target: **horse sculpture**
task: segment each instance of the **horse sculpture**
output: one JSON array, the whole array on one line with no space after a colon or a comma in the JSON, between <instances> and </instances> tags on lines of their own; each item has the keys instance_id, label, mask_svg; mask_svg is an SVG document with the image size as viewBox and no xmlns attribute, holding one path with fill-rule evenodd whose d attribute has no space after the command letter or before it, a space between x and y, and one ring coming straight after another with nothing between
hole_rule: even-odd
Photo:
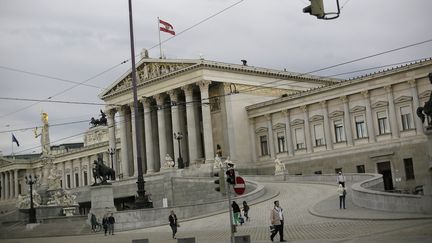
<instances>
[{"instance_id":1,"label":"horse sculpture","mask_svg":"<svg viewBox=\"0 0 432 243\"><path fill-rule=\"evenodd\" d=\"M93 186L102 185L108 185L111 184L106 181L108 180L115 180L115 171L104 164L101 156L98 156L98 159L94 161L93 165L94 163L93 174L94 182ZM98 182L99 179L99 184Z\"/></svg>"},{"instance_id":2,"label":"horse sculpture","mask_svg":"<svg viewBox=\"0 0 432 243\"><path fill-rule=\"evenodd\" d=\"M429 100L425 102L425 103L423 107L418 107L416 112L418 117L421 119L422 123L425 123L426 117L430 118L428 120L428 126L432 126L432 91ZM431 84L432 84L432 73L429 73L428 77Z\"/></svg>"},{"instance_id":3,"label":"horse sculpture","mask_svg":"<svg viewBox=\"0 0 432 243\"><path fill-rule=\"evenodd\" d=\"M107 120L106 115L101 109L100 111L101 115L100 113L101 118L99 119L95 119L93 116L91 119L89 124L91 124L93 128L94 127L101 125L105 125L106 127L107 123Z\"/></svg>"}]
</instances>

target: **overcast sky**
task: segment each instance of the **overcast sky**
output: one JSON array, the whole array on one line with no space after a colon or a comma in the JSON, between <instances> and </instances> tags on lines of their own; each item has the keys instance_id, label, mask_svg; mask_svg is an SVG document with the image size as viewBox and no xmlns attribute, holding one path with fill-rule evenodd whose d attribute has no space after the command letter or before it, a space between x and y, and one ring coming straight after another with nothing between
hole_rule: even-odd
<instances>
[{"instance_id":1,"label":"overcast sky","mask_svg":"<svg viewBox=\"0 0 432 243\"><path fill-rule=\"evenodd\" d=\"M340 17L334 20L319 20L301 11L310 1L303 0L133 0L135 48L137 54L143 48L149 49L150 57L159 57L158 39L157 16L172 24L175 31L179 33L234 4L241 2L233 7L166 42L162 47L167 58L197 59L201 55L208 60L241 64L240 59L246 59L249 65L304 73L393 49L432 39L432 0L340 0L341 10ZM38 99L46 99L102 103L97 95L131 67L130 62L118 66L122 61L130 59L128 0L0 0L0 97ZM41 125L40 116L41 111L48 112L50 125L85 120L98 116L101 106L42 103L0 100L0 150L5 155L12 153L11 130L22 129L13 132L20 143L20 147L13 145L14 152L18 154L40 152L39 139L34 138L32 129L23 129ZM314 74L326 76L424 58L432 56L432 41L416 46ZM89 127L87 122L77 124L51 127L50 134L52 145L64 143L84 141L78 134L85 132ZM87 82L85 86L10 70L14 69L51 76L75 82L82 82L115 66L115 68ZM334 12L335 0L324 0L326 12ZM354 77L360 73L354 73L337 78ZM169 38L169 34L161 33L162 40Z\"/></svg>"}]
</instances>

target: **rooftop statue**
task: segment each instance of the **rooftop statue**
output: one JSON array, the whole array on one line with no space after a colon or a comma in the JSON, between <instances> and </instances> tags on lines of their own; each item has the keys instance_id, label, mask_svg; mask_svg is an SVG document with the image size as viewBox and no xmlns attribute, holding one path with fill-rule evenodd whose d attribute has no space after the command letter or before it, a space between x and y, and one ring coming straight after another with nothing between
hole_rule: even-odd
<instances>
[{"instance_id":1,"label":"rooftop statue","mask_svg":"<svg viewBox=\"0 0 432 243\"><path fill-rule=\"evenodd\" d=\"M91 127L102 126L107 126L107 120L106 115L101 109L100 112L100 117L101 117L100 119L96 119L93 117L91 118L90 123L93 126Z\"/></svg>"},{"instance_id":2,"label":"rooftop statue","mask_svg":"<svg viewBox=\"0 0 432 243\"><path fill-rule=\"evenodd\" d=\"M429 100L425 102L425 103L423 107L418 107L416 112L418 117L421 119L422 123L424 123L426 119L426 118L430 118L426 121L428 121L428 126L432 126L432 92L431 92ZM428 76L430 82L432 85L432 71Z\"/></svg>"}]
</instances>

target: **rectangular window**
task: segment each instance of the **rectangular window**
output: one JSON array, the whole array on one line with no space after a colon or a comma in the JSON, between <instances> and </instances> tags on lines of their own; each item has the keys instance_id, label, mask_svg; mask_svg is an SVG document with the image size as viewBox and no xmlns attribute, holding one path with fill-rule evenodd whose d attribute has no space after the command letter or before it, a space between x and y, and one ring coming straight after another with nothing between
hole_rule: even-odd
<instances>
[{"instance_id":1,"label":"rectangular window","mask_svg":"<svg viewBox=\"0 0 432 243\"><path fill-rule=\"evenodd\" d=\"M304 136L303 130L302 128L299 128L295 129L296 148L297 150L302 149L306 148L305 147Z\"/></svg>"},{"instance_id":2,"label":"rectangular window","mask_svg":"<svg viewBox=\"0 0 432 243\"><path fill-rule=\"evenodd\" d=\"M337 120L335 121L334 121L335 139L336 143L339 142L341 142L345 140L344 129L342 120Z\"/></svg>"},{"instance_id":3,"label":"rectangular window","mask_svg":"<svg viewBox=\"0 0 432 243\"><path fill-rule=\"evenodd\" d=\"M60 183L60 188L63 188L63 180L61 178Z\"/></svg>"},{"instance_id":4,"label":"rectangular window","mask_svg":"<svg viewBox=\"0 0 432 243\"><path fill-rule=\"evenodd\" d=\"M411 107L409 106L405 106L400 108L401 116L402 126L402 130L408 130L414 128L412 127L411 114Z\"/></svg>"},{"instance_id":5,"label":"rectangular window","mask_svg":"<svg viewBox=\"0 0 432 243\"><path fill-rule=\"evenodd\" d=\"M356 116L355 118L355 122L357 138L365 138L366 136L366 132L364 118L363 116Z\"/></svg>"},{"instance_id":6,"label":"rectangular window","mask_svg":"<svg viewBox=\"0 0 432 243\"><path fill-rule=\"evenodd\" d=\"M75 187L79 187L79 177L78 173L75 173Z\"/></svg>"},{"instance_id":7,"label":"rectangular window","mask_svg":"<svg viewBox=\"0 0 432 243\"><path fill-rule=\"evenodd\" d=\"M83 175L84 179L84 186L87 186L88 184L88 178L87 173L85 170L83 174L85 175Z\"/></svg>"},{"instance_id":8,"label":"rectangular window","mask_svg":"<svg viewBox=\"0 0 432 243\"><path fill-rule=\"evenodd\" d=\"M67 188L71 188L71 178L69 174L67 176Z\"/></svg>"},{"instance_id":9,"label":"rectangular window","mask_svg":"<svg viewBox=\"0 0 432 243\"><path fill-rule=\"evenodd\" d=\"M285 148L285 137L283 132L279 132L278 131L277 136L278 152L281 153L286 151Z\"/></svg>"},{"instance_id":10,"label":"rectangular window","mask_svg":"<svg viewBox=\"0 0 432 243\"><path fill-rule=\"evenodd\" d=\"M268 155L268 149L267 136L260 136L261 153L262 156Z\"/></svg>"},{"instance_id":11,"label":"rectangular window","mask_svg":"<svg viewBox=\"0 0 432 243\"><path fill-rule=\"evenodd\" d=\"M356 166L357 170L357 173L365 173L365 166L363 165L358 165Z\"/></svg>"},{"instance_id":12,"label":"rectangular window","mask_svg":"<svg viewBox=\"0 0 432 243\"><path fill-rule=\"evenodd\" d=\"M335 168L335 173L338 174L340 172L342 172L342 168Z\"/></svg>"},{"instance_id":13,"label":"rectangular window","mask_svg":"<svg viewBox=\"0 0 432 243\"><path fill-rule=\"evenodd\" d=\"M378 112L377 114L378 122L379 134L386 134L388 130L387 120L387 116L386 112Z\"/></svg>"},{"instance_id":14,"label":"rectangular window","mask_svg":"<svg viewBox=\"0 0 432 243\"><path fill-rule=\"evenodd\" d=\"M410 180L415 179L413 165L412 158L406 158L408 159L404 159L404 164L405 170L406 180Z\"/></svg>"},{"instance_id":15,"label":"rectangular window","mask_svg":"<svg viewBox=\"0 0 432 243\"><path fill-rule=\"evenodd\" d=\"M318 175L322 174L322 173L321 169L320 171L315 171L314 174L318 174Z\"/></svg>"},{"instance_id":16,"label":"rectangular window","mask_svg":"<svg viewBox=\"0 0 432 243\"><path fill-rule=\"evenodd\" d=\"M315 139L315 146L323 146L324 144L324 140L323 125L321 124L317 124L313 126Z\"/></svg>"}]
</instances>

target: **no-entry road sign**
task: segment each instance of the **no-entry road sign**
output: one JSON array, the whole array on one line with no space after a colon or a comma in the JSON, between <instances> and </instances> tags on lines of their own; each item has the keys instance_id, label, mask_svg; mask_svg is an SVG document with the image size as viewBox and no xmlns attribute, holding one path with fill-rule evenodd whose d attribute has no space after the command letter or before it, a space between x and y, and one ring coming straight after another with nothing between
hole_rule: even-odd
<instances>
[{"instance_id":1,"label":"no-entry road sign","mask_svg":"<svg viewBox=\"0 0 432 243\"><path fill-rule=\"evenodd\" d=\"M234 190L236 194L241 195L245 192L245 182L243 178L239 176L237 176L235 180L236 180L236 184L234 186Z\"/></svg>"}]
</instances>

